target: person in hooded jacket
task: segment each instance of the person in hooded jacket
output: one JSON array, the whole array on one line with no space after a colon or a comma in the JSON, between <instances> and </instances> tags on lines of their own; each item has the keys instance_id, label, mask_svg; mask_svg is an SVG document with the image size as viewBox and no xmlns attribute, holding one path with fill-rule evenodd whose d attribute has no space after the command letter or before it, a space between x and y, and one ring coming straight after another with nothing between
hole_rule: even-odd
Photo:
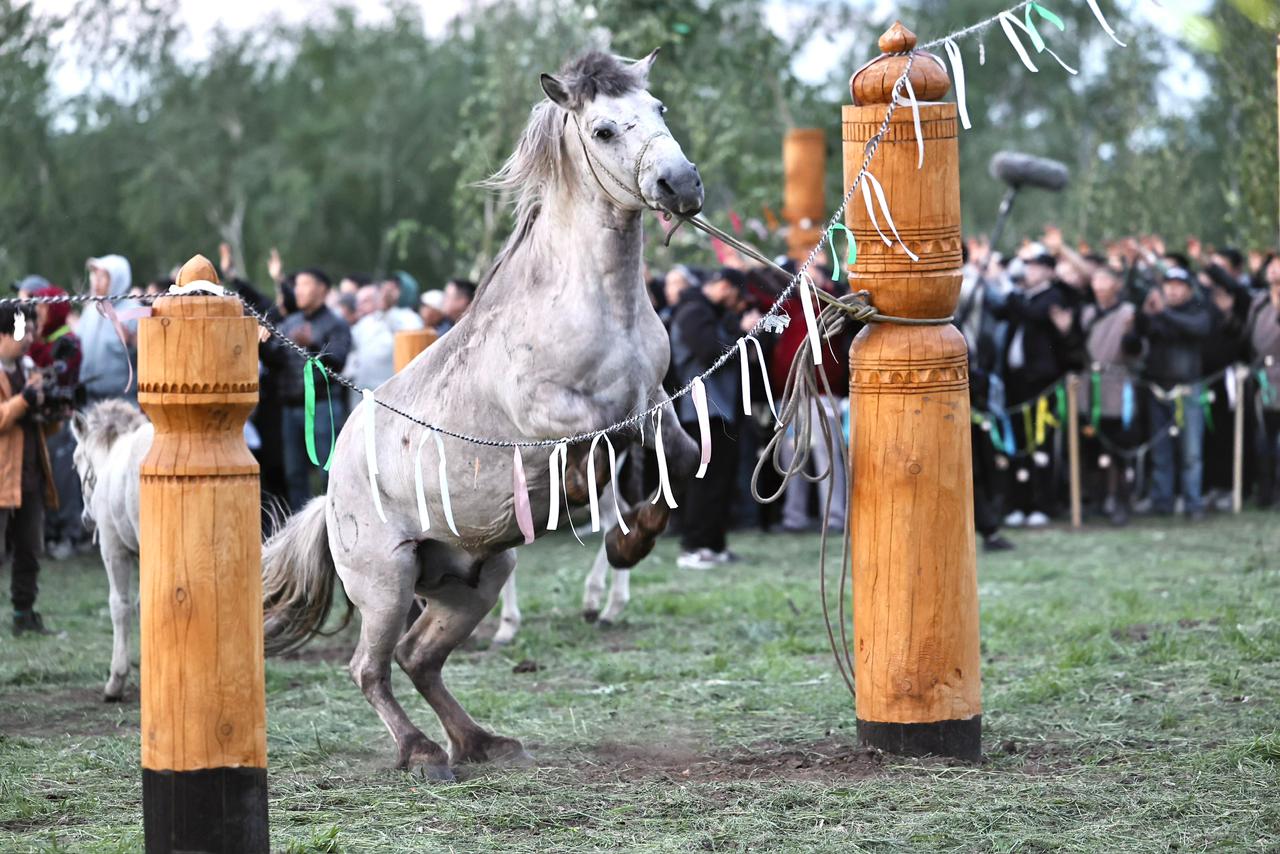
<instances>
[{"instance_id":1,"label":"person in hooded jacket","mask_svg":"<svg viewBox=\"0 0 1280 854\"><path fill-rule=\"evenodd\" d=\"M77 330L80 338L82 354L81 381L89 404L105 399L126 397L136 401L136 383L130 383L133 343L136 335L137 319L122 320L125 342L111 321L99 311L86 306L81 316ZM87 260L91 295L121 297L128 293L131 285L131 266L125 257L113 254ZM122 313L133 307L131 303L116 301L114 305L117 313Z\"/></svg>"}]
</instances>

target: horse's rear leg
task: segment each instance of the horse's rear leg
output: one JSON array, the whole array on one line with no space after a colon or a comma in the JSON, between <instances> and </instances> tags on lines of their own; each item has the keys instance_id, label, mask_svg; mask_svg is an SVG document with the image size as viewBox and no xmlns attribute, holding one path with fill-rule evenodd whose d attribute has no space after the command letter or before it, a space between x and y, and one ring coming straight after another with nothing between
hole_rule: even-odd
<instances>
[{"instance_id":1,"label":"horse's rear leg","mask_svg":"<svg viewBox=\"0 0 1280 854\"><path fill-rule=\"evenodd\" d=\"M351 676L388 730L397 746L397 767L404 770L420 770L430 780L453 780L447 755L440 745L429 739L414 725L392 693L390 665L397 641L404 629L404 620L412 599L412 575L394 592L383 586L364 583L365 579L340 566L338 571L343 580L347 595L360 611L361 619L360 637L350 664Z\"/></svg>"},{"instance_id":2,"label":"horse's rear leg","mask_svg":"<svg viewBox=\"0 0 1280 854\"><path fill-rule=\"evenodd\" d=\"M506 645L514 641L522 620L522 616L519 608L516 581L516 574L513 569L502 589L501 596L501 615L499 627L493 638L492 643L496 645Z\"/></svg>"},{"instance_id":3,"label":"horse's rear leg","mask_svg":"<svg viewBox=\"0 0 1280 854\"><path fill-rule=\"evenodd\" d=\"M427 593L428 607L395 648L396 659L437 714L449 740L449 756L454 763L483 762L499 760L523 762L530 759L518 740L493 735L475 722L447 689L442 678L442 668L450 653L467 638L496 602L500 592L515 567L515 551L509 550L484 560L473 585L459 578L447 577Z\"/></svg>"},{"instance_id":4,"label":"horse's rear leg","mask_svg":"<svg viewBox=\"0 0 1280 854\"><path fill-rule=\"evenodd\" d=\"M109 676L104 689L104 702L117 702L122 700L130 672L129 649L129 634L133 610L131 594L131 578L136 563L129 554L119 551L103 554L109 587L109 607L113 631L113 648Z\"/></svg>"}]
</instances>

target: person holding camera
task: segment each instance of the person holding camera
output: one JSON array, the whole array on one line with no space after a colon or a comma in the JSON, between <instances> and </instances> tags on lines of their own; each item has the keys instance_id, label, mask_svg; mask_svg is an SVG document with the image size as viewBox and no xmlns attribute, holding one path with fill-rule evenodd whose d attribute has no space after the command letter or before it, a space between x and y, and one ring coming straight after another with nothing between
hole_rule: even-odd
<instances>
[{"instance_id":1,"label":"person holding camera","mask_svg":"<svg viewBox=\"0 0 1280 854\"><path fill-rule=\"evenodd\" d=\"M57 507L44 436L36 416L45 403L43 373L25 370L22 361L34 338L35 318L24 314L17 320L21 310L11 305L0 306L0 541L7 537L12 544L11 596L13 608L13 634L49 634L34 607L38 591L37 579L43 543L43 516L46 505ZM18 322L30 330L19 337L14 336Z\"/></svg>"},{"instance_id":2,"label":"person holding camera","mask_svg":"<svg viewBox=\"0 0 1280 854\"><path fill-rule=\"evenodd\" d=\"M82 357L80 341L68 323L70 304L65 301L36 304L37 331L29 348L29 358L44 377L45 404L39 417L47 424L45 432L54 488L59 498L59 506L45 514L45 537L50 557L56 560L66 559L78 550L86 550L91 547L89 534L82 520L83 504L80 481L74 465L75 441L68 425L72 410L85 404L85 392L79 380ZM34 297L63 298L68 294L61 288L50 285L34 292Z\"/></svg>"}]
</instances>

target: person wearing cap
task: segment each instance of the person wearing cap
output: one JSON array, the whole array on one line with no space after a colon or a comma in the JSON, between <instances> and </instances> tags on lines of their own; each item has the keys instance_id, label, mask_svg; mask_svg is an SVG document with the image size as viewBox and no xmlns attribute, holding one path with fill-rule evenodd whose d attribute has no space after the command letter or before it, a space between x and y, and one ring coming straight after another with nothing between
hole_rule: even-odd
<instances>
[{"instance_id":1,"label":"person wearing cap","mask_svg":"<svg viewBox=\"0 0 1280 854\"><path fill-rule=\"evenodd\" d=\"M1204 515L1202 495L1204 420L1200 399L1204 346L1213 328L1213 318L1207 303L1197 295L1194 280L1185 268L1174 266L1165 269L1161 286L1150 289L1135 319L1133 334L1126 337L1126 350L1143 358L1143 378L1156 388L1149 405L1149 435L1153 436L1150 498L1153 512L1167 515L1175 511L1175 483L1180 479L1185 512L1194 520Z\"/></svg>"},{"instance_id":2,"label":"person wearing cap","mask_svg":"<svg viewBox=\"0 0 1280 854\"><path fill-rule=\"evenodd\" d=\"M1057 260L1038 246L1030 256L1023 258L1020 288L1008 294L1002 304L992 308L993 316L1008 322L1003 355L1006 409L1013 413L1025 403L1035 408L1039 399L1065 375L1071 353L1070 333L1056 319L1071 312L1061 289L1053 284ZM1054 442L1052 426L1044 426L1044 442L1036 443L1034 434L1028 435L1023 417L1012 417L1016 447L1027 453L1012 465L1013 481L1008 490L1005 524L1010 527L1028 526L1037 527L1048 524L1054 505L1054 477L1051 452Z\"/></svg>"},{"instance_id":3,"label":"person wearing cap","mask_svg":"<svg viewBox=\"0 0 1280 854\"><path fill-rule=\"evenodd\" d=\"M730 524L737 468L736 436L741 403L737 371L720 370L704 378L712 443L710 463L704 477L691 480L680 508L681 554L677 564L684 569L708 570L735 559L727 546L727 532ZM671 320L671 356L677 384L682 387L707 371L727 348L731 347L741 333L742 320L731 309L746 282L743 272L725 267L700 287L685 288ZM686 394L676 401L677 414L686 431L699 441L700 429L692 395Z\"/></svg>"},{"instance_id":4,"label":"person wearing cap","mask_svg":"<svg viewBox=\"0 0 1280 854\"><path fill-rule=\"evenodd\" d=\"M94 308L86 306L76 330L81 340L82 359L81 380L89 403L111 398L136 397L136 383L130 386L132 338L136 333L137 319L122 321L126 342L122 340L113 322ZM122 297L128 293L131 285L131 266L126 258L116 254L87 259L91 295L102 297ZM132 304L116 301L116 312L124 312Z\"/></svg>"},{"instance_id":5,"label":"person wearing cap","mask_svg":"<svg viewBox=\"0 0 1280 854\"><path fill-rule=\"evenodd\" d=\"M444 294L442 290L432 289L421 293L419 315L425 328L435 331L444 319L443 309L444 305Z\"/></svg>"}]
</instances>

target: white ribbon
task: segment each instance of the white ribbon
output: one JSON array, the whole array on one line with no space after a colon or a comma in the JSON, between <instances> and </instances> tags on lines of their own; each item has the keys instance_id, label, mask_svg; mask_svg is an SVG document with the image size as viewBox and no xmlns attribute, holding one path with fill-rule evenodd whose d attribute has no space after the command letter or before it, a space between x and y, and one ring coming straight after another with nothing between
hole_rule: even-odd
<instances>
[{"instance_id":1,"label":"white ribbon","mask_svg":"<svg viewBox=\"0 0 1280 854\"><path fill-rule=\"evenodd\" d=\"M516 445L513 449L513 507L518 527L522 534L526 545L531 544L535 539L528 489L520 448Z\"/></svg>"},{"instance_id":2,"label":"white ribbon","mask_svg":"<svg viewBox=\"0 0 1280 854\"><path fill-rule=\"evenodd\" d=\"M560 494L561 490L560 481L560 469L558 465L561 453L567 453L566 444L560 443L553 448L548 461L549 469L549 487L550 497L548 517L546 528L550 531L558 530Z\"/></svg>"},{"instance_id":3,"label":"white ribbon","mask_svg":"<svg viewBox=\"0 0 1280 854\"><path fill-rule=\"evenodd\" d=\"M1006 11L1000 14L999 20L1006 35L1026 67L1033 72L1038 71L1013 30L1015 26L1030 35L1031 30L1027 25ZM1067 64L1051 49L1046 46L1042 50L1053 57L1065 71L1073 75L1078 74L1077 70Z\"/></svg>"},{"instance_id":4,"label":"white ribbon","mask_svg":"<svg viewBox=\"0 0 1280 854\"><path fill-rule=\"evenodd\" d=\"M655 451L657 459L660 488L650 503L656 504L661 496L671 509L677 509L678 506L673 496L668 471L663 441L662 428L662 419L663 409L659 408L656 413L655 420Z\"/></svg>"},{"instance_id":5,"label":"white ribbon","mask_svg":"<svg viewBox=\"0 0 1280 854\"><path fill-rule=\"evenodd\" d=\"M1104 31L1118 46L1126 47L1125 43L1119 40L1114 31L1104 16L1096 0L1085 0Z\"/></svg>"},{"instance_id":6,"label":"white ribbon","mask_svg":"<svg viewBox=\"0 0 1280 854\"><path fill-rule=\"evenodd\" d=\"M362 396L364 407L364 432L366 459L370 488L377 514L384 524L388 521L383 509L377 481L378 468L376 451L375 430L375 416L376 404L372 391L368 389L362 389Z\"/></svg>"},{"instance_id":7,"label":"white ribbon","mask_svg":"<svg viewBox=\"0 0 1280 854\"><path fill-rule=\"evenodd\" d=\"M864 197L874 226L887 245L892 245L880 230L874 214L871 210L870 193L874 191L881 210L894 237L907 255L914 261L919 261L918 256L908 248L900 236L890 212L885 193L880 183L869 170L864 173L865 182L863 186Z\"/></svg>"},{"instance_id":8,"label":"white ribbon","mask_svg":"<svg viewBox=\"0 0 1280 854\"><path fill-rule=\"evenodd\" d=\"M985 66L985 43L980 42L979 47L979 62L980 66Z\"/></svg>"},{"instance_id":9,"label":"white ribbon","mask_svg":"<svg viewBox=\"0 0 1280 854\"><path fill-rule=\"evenodd\" d=\"M799 287L803 313L806 321L807 332L815 366L820 366L822 362L822 350L819 332L813 304L814 297L810 294L809 290L816 287L808 274L801 273ZM697 476L702 477L702 470Z\"/></svg>"},{"instance_id":10,"label":"white ribbon","mask_svg":"<svg viewBox=\"0 0 1280 854\"><path fill-rule=\"evenodd\" d=\"M737 343L741 365L743 410L745 415L751 416L751 402L749 361L746 342L750 341L755 347L760 365L766 399L776 423L779 418L774 402L763 352L760 342L753 336L749 335L739 339Z\"/></svg>"},{"instance_id":11,"label":"white ribbon","mask_svg":"<svg viewBox=\"0 0 1280 854\"><path fill-rule=\"evenodd\" d=\"M923 167L925 148L923 139L919 105L912 85L909 76L903 79L912 112L913 122L918 151L918 170Z\"/></svg>"},{"instance_id":12,"label":"white ribbon","mask_svg":"<svg viewBox=\"0 0 1280 854\"><path fill-rule=\"evenodd\" d=\"M421 529L424 533L430 529L430 523L425 493L422 465L422 451L428 435L425 431L419 440L415 454L415 493Z\"/></svg>"},{"instance_id":13,"label":"white ribbon","mask_svg":"<svg viewBox=\"0 0 1280 854\"><path fill-rule=\"evenodd\" d=\"M948 39L943 43L951 65L953 82L955 87L957 107L962 126L966 130L971 128L971 122L967 109L965 80L962 55L959 48L952 39ZM1092 3L1096 0L1088 0Z\"/></svg>"},{"instance_id":14,"label":"white ribbon","mask_svg":"<svg viewBox=\"0 0 1280 854\"><path fill-rule=\"evenodd\" d=\"M439 461L439 467L438 476L442 507L446 523L451 532L456 536L460 536L455 524L452 512L447 479L446 461L444 443L439 433L432 429L431 434L435 439L438 451Z\"/></svg>"},{"instance_id":15,"label":"white ribbon","mask_svg":"<svg viewBox=\"0 0 1280 854\"><path fill-rule=\"evenodd\" d=\"M14 330L12 338L16 341L23 341L26 331L26 318L24 312L19 308L16 312L14 318Z\"/></svg>"},{"instance_id":16,"label":"white ribbon","mask_svg":"<svg viewBox=\"0 0 1280 854\"><path fill-rule=\"evenodd\" d=\"M700 465L694 477L701 479L705 476L711 456L711 440L708 409L705 386L700 377L693 380L691 395L694 404L699 426L700 440Z\"/></svg>"},{"instance_id":17,"label":"white ribbon","mask_svg":"<svg viewBox=\"0 0 1280 854\"><path fill-rule=\"evenodd\" d=\"M588 455L588 486L590 497L590 503L592 527L593 532L601 531L594 464L594 452L599 441L603 439L607 448L610 472L610 482L613 487L615 510L619 527L625 536L630 533L622 514L618 496L617 470L615 449L606 434L600 433L593 438Z\"/></svg>"}]
</instances>

